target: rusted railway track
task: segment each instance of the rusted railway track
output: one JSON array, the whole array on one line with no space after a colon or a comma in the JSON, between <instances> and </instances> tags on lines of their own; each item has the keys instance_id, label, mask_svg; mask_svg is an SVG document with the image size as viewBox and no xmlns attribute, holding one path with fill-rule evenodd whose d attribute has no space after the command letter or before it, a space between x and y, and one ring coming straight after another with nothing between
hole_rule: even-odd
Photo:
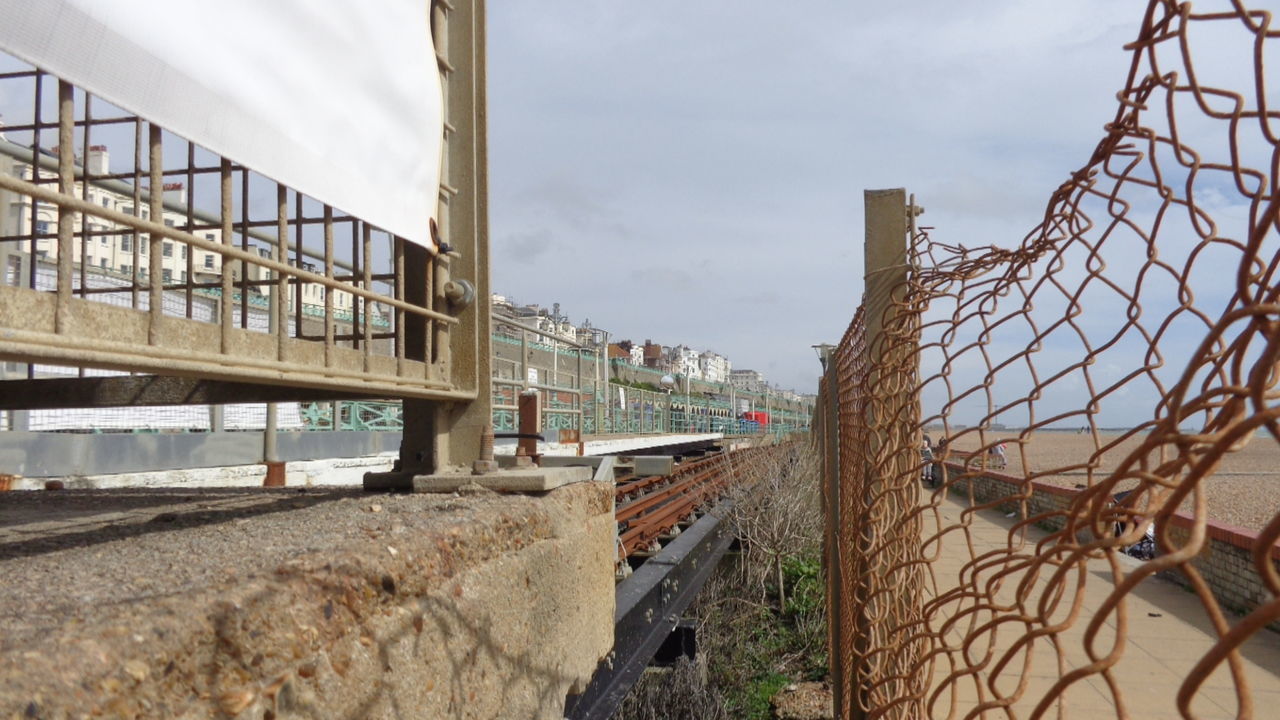
<instances>
[{"instance_id":1,"label":"rusted railway track","mask_svg":"<svg viewBox=\"0 0 1280 720\"><path fill-rule=\"evenodd\" d=\"M651 548L654 542L707 505L723 496L733 478L731 470L733 464L750 462L765 448L748 448L685 464L669 475L627 479L618 485L616 493L617 503L616 518L619 529L619 552L622 559Z\"/></svg>"}]
</instances>

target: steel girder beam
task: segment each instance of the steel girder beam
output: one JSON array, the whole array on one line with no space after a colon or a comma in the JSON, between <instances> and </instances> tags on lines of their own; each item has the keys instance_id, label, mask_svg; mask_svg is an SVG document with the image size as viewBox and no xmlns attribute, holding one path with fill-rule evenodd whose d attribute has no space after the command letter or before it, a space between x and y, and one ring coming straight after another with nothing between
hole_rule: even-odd
<instances>
[{"instance_id":1,"label":"steel girder beam","mask_svg":"<svg viewBox=\"0 0 1280 720\"><path fill-rule=\"evenodd\" d=\"M704 516L616 587L615 644L613 650L599 665L587 689L580 695L568 696L564 716L570 720L604 720L611 717L666 638L676 627L682 614L701 589L734 539L729 523L723 519L732 503L726 501Z\"/></svg>"}]
</instances>

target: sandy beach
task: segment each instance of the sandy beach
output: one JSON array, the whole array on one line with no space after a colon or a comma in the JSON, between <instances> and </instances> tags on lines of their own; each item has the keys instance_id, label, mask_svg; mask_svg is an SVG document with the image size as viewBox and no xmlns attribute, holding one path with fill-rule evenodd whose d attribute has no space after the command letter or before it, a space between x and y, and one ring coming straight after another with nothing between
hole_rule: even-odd
<instances>
[{"instance_id":1,"label":"sandy beach","mask_svg":"<svg viewBox=\"0 0 1280 720\"><path fill-rule=\"evenodd\" d=\"M1008 465L1001 472L1015 476L1029 476L1038 481L1063 487L1088 486L1103 481L1136 449L1147 439L1146 433L1123 438L1123 432L1106 432L1095 435L1072 432L1038 431L1020 440L1017 429L987 433L987 443L994 438L1004 438ZM1264 432L1236 451L1225 455L1216 470L1204 483L1210 519L1253 531L1260 530L1280 509L1280 443ZM972 451L980 445L976 431L954 433L954 449ZM1134 487L1137 481L1127 479L1117 486L1120 491ZM1174 448L1167 448L1165 460L1175 456ZM936 441L942 434L935 431L930 435ZM1182 508L1190 510L1190 500Z\"/></svg>"}]
</instances>

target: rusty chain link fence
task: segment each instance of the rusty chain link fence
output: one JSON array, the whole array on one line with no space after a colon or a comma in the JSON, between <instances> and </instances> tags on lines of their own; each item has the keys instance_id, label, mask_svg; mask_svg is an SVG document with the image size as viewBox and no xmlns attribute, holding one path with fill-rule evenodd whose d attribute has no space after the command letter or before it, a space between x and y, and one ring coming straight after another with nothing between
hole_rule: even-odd
<instances>
[{"instance_id":1,"label":"rusty chain link fence","mask_svg":"<svg viewBox=\"0 0 1280 720\"><path fill-rule=\"evenodd\" d=\"M1279 50L1273 14L1238 1L1201 5L1153 0L1146 10L1117 112L1092 157L1051 195L1042 222L1013 249L942 244L916 223L919 211L902 190L867 192L867 294L842 341L827 352L814 438L826 458L824 486L833 678L838 718L1280 717L1280 551L1280 409L1277 370L1280 357L1280 190L1280 86L1264 74L1265 55Z\"/></svg>"}]
</instances>

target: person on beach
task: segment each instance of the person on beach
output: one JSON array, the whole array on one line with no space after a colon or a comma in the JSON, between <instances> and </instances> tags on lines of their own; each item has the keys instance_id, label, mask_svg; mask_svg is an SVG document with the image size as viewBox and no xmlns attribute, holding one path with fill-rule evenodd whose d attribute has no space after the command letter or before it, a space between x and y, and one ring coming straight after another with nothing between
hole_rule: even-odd
<instances>
[{"instance_id":1,"label":"person on beach","mask_svg":"<svg viewBox=\"0 0 1280 720\"><path fill-rule=\"evenodd\" d=\"M987 455L989 467L993 469L1002 469L1006 467L1007 461L1005 454L1004 443L999 443L990 447L987 451Z\"/></svg>"}]
</instances>

